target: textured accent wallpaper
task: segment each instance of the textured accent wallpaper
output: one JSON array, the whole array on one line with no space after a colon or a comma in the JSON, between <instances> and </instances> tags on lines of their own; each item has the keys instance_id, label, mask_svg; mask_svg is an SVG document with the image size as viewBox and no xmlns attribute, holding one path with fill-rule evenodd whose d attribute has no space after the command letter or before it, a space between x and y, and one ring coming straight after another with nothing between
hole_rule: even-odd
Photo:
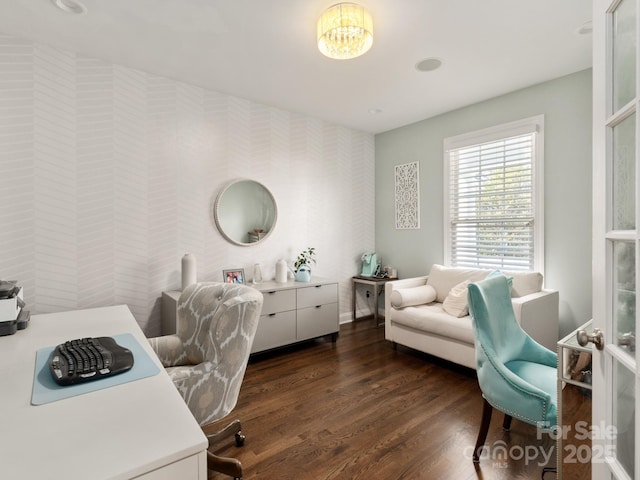
<instances>
[{"instance_id":1,"label":"textured accent wallpaper","mask_svg":"<svg viewBox=\"0 0 640 480\"><path fill-rule=\"evenodd\" d=\"M284 258L291 264L301 250L313 245L318 253L314 275L339 280L341 320L350 320L351 276L359 272L361 253L374 250L374 135L235 97L5 35L0 38L0 279L17 280L24 286L27 308L34 314L126 303L147 335L160 334L160 292L180 288L180 258L188 251L197 257L198 281L221 281L223 269L242 267L250 280L255 262L262 264L263 278L274 278L277 258ZM250 178L267 185L278 202L278 223L272 235L260 245L244 248L226 242L215 227L211 210L217 194L231 179Z\"/></svg>"}]
</instances>

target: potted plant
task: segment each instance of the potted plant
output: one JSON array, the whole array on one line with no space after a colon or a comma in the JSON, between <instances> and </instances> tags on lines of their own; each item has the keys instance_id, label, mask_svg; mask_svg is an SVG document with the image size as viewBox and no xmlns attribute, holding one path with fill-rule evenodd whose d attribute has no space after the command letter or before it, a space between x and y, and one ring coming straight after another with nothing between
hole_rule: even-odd
<instances>
[{"instance_id":1,"label":"potted plant","mask_svg":"<svg viewBox=\"0 0 640 480\"><path fill-rule=\"evenodd\" d=\"M316 255L315 248L310 247L300 253L294 263L294 276L296 281L305 282L309 282L311 279L311 269L310 267L311 263L316 263L315 256Z\"/></svg>"}]
</instances>

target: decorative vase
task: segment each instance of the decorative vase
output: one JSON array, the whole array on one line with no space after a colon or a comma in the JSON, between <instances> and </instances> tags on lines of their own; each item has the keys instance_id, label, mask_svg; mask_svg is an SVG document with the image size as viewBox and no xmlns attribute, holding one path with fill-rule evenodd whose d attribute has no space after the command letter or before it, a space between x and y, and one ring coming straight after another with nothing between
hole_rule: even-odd
<instances>
[{"instance_id":1,"label":"decorative vase","mask_svg":"<svg viewBox=\"0 0 640 480\"><path fill-rule=\"evenodd\" d=\"M287 274L288 268L286 263L284 259L279 259L276 263L276 270L275 281L278 283L286 283L287 281Z\"/></svg>"},{"instance_id":2,"label":"decorative vase","mask_svg":"<svg viewBox=\"0 0 640 480\"><path fill-rule=\"evenodd\" d=\"M296 271L294 277L295 275L295 280L299 282L310 282L311 280L311 269L306 265L301 265Z\"/></svg>"},{"instance_id":3,"label":"decorative vase","mask_svg":"<svg viewBox=\"0 0 640 480\"><path fill-rule=\"evenodd\" d=\"M190 253L186 253L182 258L181 264L182 284L182 290L186 289L190 285L194 284L197 280L196 265L196 256Z\"/></svg>"}]
</instances>

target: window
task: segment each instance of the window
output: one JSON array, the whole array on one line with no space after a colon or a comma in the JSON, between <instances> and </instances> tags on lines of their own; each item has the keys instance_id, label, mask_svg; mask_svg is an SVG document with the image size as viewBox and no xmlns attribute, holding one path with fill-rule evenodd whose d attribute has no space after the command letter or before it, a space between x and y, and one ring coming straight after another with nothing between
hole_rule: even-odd
<instances>
[{"instance_id":1,"label":"window","mask_svg":"<svg viewBox=\"0 0 640 480\"><path fill-rule=\"evenodd\" d=\"M445 263L450 266L543 271L543 187L542 183L543 151L543 128L544 116L535 117L471 133L444 139L445 161Z\"/></svg>"}]
</instances>

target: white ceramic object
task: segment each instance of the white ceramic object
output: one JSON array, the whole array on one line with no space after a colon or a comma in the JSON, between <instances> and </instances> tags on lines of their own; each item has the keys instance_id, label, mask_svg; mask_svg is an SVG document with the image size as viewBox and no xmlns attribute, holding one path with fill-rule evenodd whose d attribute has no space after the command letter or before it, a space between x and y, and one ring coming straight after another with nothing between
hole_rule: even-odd
<instances>
[{"instance_id":1,"label":"white ceramic object","mask_svg":"<svg viewBox=\"0 0 640 480\"><path fill-rule=\"evenodd\" d=\"M190 253L186 253L182 258L181 266L182 280L182 290L186 289L188 286L193 284L197 282L197 277L196 256Z\"/></svg>"},{"instance_id":2,"label":"white ceramic object","mask_svg":"<svg viewBox=\"0 0 640 480\"><path fill-rule=\"evenodd\" d=\"M288 276L288 267L284 259L279 259L276 263L276 270L275 281L278 283L286 283Z\"/></svg>"}]
</instances>

